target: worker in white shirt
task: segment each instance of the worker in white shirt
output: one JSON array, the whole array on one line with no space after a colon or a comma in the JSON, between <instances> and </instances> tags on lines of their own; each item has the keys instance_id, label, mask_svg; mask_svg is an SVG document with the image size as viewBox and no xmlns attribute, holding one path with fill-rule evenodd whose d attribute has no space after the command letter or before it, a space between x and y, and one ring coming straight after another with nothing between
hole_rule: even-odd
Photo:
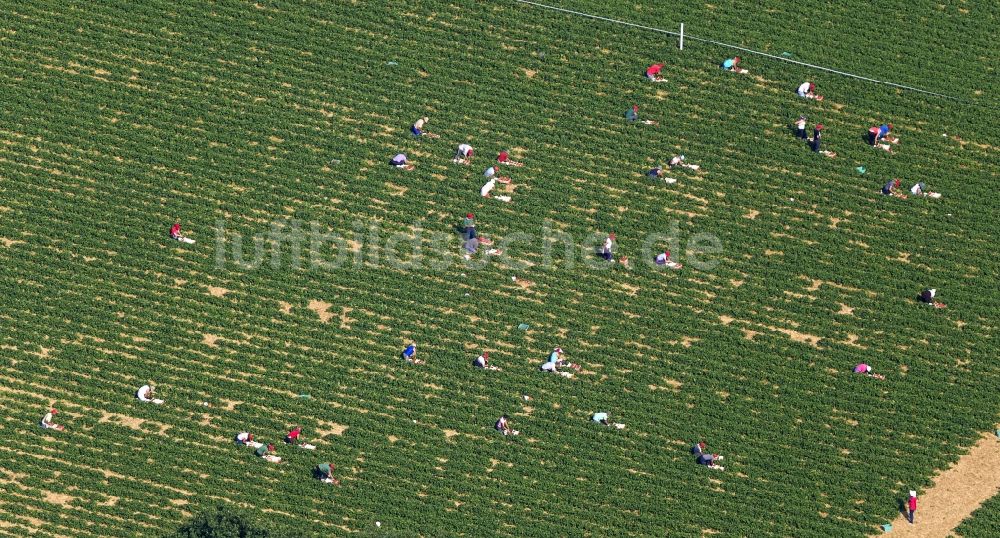
<instances>
[{"instance_id":1,"label":"worker in white shirt","mask_svg":"<svg viewBox=\"0 0 1000 538\"><path fill-rule=\"evenodd\" d=\"M452 162L460 164L470 164L473 156L474 150L472 146L466 143L463 143L458 146L456 154L452 161Z\"/></svg>"},{"instance_id":2,"label":"worker in white shirt","mask_svg":"<svg viewBox=\"0 0 1000 538\"><path fill-rule=\"evenodd\" d=\"M814 99L818 101L822 101L823 97L815 93L815 84L811 82L804 82L797 88L797 93L800 97L810 99Z\"/></svg>"}]
</instances>

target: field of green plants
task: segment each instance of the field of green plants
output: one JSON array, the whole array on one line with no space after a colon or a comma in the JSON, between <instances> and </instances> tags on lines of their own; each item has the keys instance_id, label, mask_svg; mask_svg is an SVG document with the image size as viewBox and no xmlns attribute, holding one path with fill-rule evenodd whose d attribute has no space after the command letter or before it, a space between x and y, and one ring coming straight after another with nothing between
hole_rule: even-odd
<instances>
[{"instance_id":1,"label":"field of green plants","mask_svg":"<svg viewBox=\"0 0 1000 538\"><path fill-rule=\"evenodd\" d=\"M994 496L987 501L959 526L955 530L955 535L964 538L988 538L1000 534L1000 496Z\"/></svg>"},{"instance_id":2,"label":"field of green plants","mask_svg":"<svg viewBox=\"0 0 1000 538\"><path fill-rule=\"evenodd\" d=\"M728 3L675 6L652 2L557 1L560 6L696 35L959 97L927 97L744 53L748 76L722 72L717 65L734 51L690 41L678 52L674 38L512 2L202 2L17 3L0 16L0 291L0 408L0 536L132 536L165 533L206 506L228 503L313 535L478 536L865 536L893 518L906 489L922 489L998 419L997 175L997 5L981 2ZM489 263L462 261L457 228L466 212L475 212L481 234L520 239ZM298 424L315 452L277 445L282 464L268 464L231 442L239 430L275 442ZM526 166L507 170L515 186L510 204L480 197L482 172L503 148ZM838 158L819 157L793 137L788 125L801 113L826 126L824 141ZM942 199L882 197L878 189L891 177L923 182ZM892 156L863 143L868 126L891 120L901 141ZM543 374L537 368L556 345L584 369L572 379ZM687 266L678 272L656 270L643 254L650 234ZM632 267L596 265L592 247L611 231ZM680 152L702 169L670 172L674 185L648 178L643 172ZM695 465L687 447L700 439L726 457L723 473ZM340 488L319 483L309 471L324 460L336 464ZM134 398L136 387L153 381L165 405L143 405ZM825 101L798 100L793 91L804 79L816 82ZM922 308L914 298L927 285L949 308ZM461 141L477 147L472 166L450 163ZM650 84L641 75L653 61L665 62L666 83ZM62 433L37 427L48 406L58 407ZM407 128L423 115L439 139L412 137ZM627 124L622 115L633 103L658 125ZM588 421L596 410L628 425L620 432ZM491 425L505 412L521 436L503 437ZM175 218L197 243L181 244L166 237ZM484 349L501 371L474 370L469 363ZM407 365L398 354L412 341L427 365ZM295 237L322 237L320 264ZM858 361L872 364L885 381L849 373ZM410 173L387 166L402 151L417 165ZM706 236L722 246L693 263ZM553 247L540 239L547 229L562 239Z\"/></svg>"}]
</instances>

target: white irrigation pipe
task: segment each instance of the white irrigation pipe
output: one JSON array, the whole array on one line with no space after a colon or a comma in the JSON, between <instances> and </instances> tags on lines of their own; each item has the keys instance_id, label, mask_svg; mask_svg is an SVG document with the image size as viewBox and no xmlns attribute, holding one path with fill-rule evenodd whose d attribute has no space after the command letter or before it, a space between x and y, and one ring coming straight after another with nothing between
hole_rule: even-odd
<instances>
[{"instance_id":1,"label":"white irrigation pipe","mask_svg":"<svg viewBox=\"0 0 1000 538\"><path fill-rule=\"evenodd\" d=\"M682 35L688 39L734 49L748 53L755 54L790 63L875 83L958 101L965 101L960 98L914 87L886 81L879 80L829 68L799 61L739 46L692 36L658 28L646 26L629 22L571 10L528 0L512 0L516 2L526 4L542 8L588 18L676 36Z\"/></svg>"}]
</instances>

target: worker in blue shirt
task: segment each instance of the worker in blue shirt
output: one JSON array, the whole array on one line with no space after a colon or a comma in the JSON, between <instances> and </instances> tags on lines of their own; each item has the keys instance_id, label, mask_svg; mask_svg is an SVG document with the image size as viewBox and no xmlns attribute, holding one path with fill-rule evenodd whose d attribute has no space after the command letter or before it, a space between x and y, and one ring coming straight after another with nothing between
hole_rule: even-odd
<instances>
[{"instance_id":1,"label":"worker in blue shirt","mask_svg":"<svg viewBox=\"0 0 1000 538\"><path fill-rule=\"evenodd\" d=\"M402 353L402 358L414 364L421 364L424 362L416 358L416 347L414 343L412 343L406 347Z\"/></svg>"}]
</instances>

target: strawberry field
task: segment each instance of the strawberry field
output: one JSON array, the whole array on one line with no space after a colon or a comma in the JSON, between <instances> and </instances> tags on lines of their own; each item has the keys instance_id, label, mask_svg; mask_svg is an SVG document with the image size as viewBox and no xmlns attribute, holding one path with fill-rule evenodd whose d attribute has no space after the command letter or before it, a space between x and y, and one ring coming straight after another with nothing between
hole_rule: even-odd
<instances>
[{"instance_id":1,"label":"strawberry field","mask_svg":"<svg viewBox=\"0 0 1000 538\"><path fill-rule=\"evenodd\" d=\"M1000 530L1000 501L1000 497L995 496L987 501L958 527L955 529L956 535L965 538L970 538L995 536Z\"/></svg>"},{"instance_id":2,"label":"strawberry field","mask_svg":"<svg viewBox=\"0 0 1000 538\"><path fill-rule=\"evenodd\" d=\"M359 532L393 535L865 536L893 518L907 489L920 489L997 421L997 174L996 7L928 2L797 4L666 7L573 0L557 6L674 30L683 21L691 34L953 96L958 100L922 95L743 53L746 76L717 68L734 50L653 33L512 2L165 2L19 3L0 18L0 265L0 323L0 536L157 536L211 504L231 504L319 537ZM511 203L480 197L484 171L502 149L525 166L508 169ZM473 211L479 232L502 242L503 256L462 258L459 225ZM824 147L839 154L832 160L811 152L788 127L800 114L825 125ZM878 189L893 176L944 194L940 199L882 197ZM231 441L240 430L275 444L282 463L269 464ZM537 369L556 345L583 368L570 379ZM865 144L867 128L889 120L900 140L892 155ZM687 449L699 439L726 457L724 472L697 466ZM630 265L602 264L593 251L610 231ZM672 185L644 173L681 153L700 170L671 170ZM314 480L310 470L323 461L335 463L339 488ZM280 437L298 424L315 452L283 445ZM667 272L647 262L666 247L685 268ZM922 308L915 298L924 287L936 288L947 309ZM793 91L804 79L816 82L824 101L800 100ZM153 382L164 405L141 404L134 391ZM438 138L413 137L408 126L423 115ZM471 166L450 162L463 141L476 147ZM51 406L65 431L42 430L37 422ZM664 62L665 83L647 82L642 73L653 62ZM624 112L634 104L657 126L625 122ZM521 434L507 438L492 429L502 413ZM426 364L408 364L398 354L412 341ZM603 410L626 429L604 428L588 418ZM472 368L471 361L484 350L501 372ZM175 219L195 244L172 241L166 234ZM871 364L885 381L850 373L859 361ZM410 172L387 165L401 151L416 165ZM995 526L991 508L971 521Z\"/></svg>"}]
</instances>

